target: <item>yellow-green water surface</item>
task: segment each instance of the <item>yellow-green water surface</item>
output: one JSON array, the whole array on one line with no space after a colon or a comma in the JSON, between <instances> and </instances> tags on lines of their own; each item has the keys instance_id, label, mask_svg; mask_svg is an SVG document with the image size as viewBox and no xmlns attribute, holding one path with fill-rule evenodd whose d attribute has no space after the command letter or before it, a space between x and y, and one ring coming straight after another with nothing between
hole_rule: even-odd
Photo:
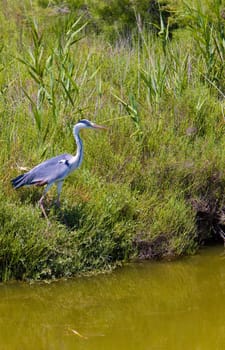
<instances>
[{"instance_id":1,"label":"yellow-green water surface","mask_svg":"<svg viewBox=\"0 0 225 350\"><path fill-rule=\"evenodd\" d=\"M203 250L198 255L173 262L142 263L129 265L111 274L80 278L74 280L58 282L49 284L0 284L0 350L6 350L42 350L68 350L73 349L96 350L148 350L153 349L182 350L217 350L225 349L225 256L223 247L216 247Z\"/></svg>"}]
</instances>

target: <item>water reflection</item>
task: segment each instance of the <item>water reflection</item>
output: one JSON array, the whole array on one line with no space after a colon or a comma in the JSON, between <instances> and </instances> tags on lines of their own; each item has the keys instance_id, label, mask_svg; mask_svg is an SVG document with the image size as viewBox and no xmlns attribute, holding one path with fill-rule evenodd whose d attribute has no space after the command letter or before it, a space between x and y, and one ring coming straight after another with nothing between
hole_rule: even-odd
<instances>
[{"instance_id":1,"label":"water reflection","mask_svg":"<svg viewBox=\"0 0 225 350\"><path fill-rule=\"evenodd\" d=\"M225 260L222 246L205 250L199 255L174 262L132 264L111 274L88 278L78 278L72 281L60 282L44 285L9 284L0 286L0 342L2 350L27 349L54 349L117 350L184 349L223 349L225 345L225 309L223 301L225 296Z\"/></svg>"}]
</instances>

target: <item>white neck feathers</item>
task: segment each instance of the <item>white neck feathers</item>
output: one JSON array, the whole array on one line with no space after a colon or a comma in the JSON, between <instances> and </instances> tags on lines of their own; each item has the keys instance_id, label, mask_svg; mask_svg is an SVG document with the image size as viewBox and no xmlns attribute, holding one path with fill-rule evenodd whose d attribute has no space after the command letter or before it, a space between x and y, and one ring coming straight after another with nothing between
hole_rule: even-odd
<instances>
[{"instance_id":1,"label":"white neck feathers","mask_svg":"<svg viewBox=\"0 0 225 350\"><path fill-rule=\"evenodd\" d=\"M83 144L81 139L79 135L80 128L76 125L75 125L73 129L73 136L74 136L77 147L77 151L75 156L74 156L70 162L71 166L71 170L72 170L79 167L81 165L83 158Z\"/></svg>"}]
</instances>

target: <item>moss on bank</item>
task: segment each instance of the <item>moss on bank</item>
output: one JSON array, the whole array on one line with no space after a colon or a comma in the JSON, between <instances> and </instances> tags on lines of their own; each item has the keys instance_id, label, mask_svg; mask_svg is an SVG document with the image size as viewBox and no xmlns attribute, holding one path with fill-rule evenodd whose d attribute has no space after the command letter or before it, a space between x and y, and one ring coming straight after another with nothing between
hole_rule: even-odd
<instances>
[{"instance_id":1,"label":"moss on bank","mask_svg":"<svg viewBox=\"0 0 225 350\"><path fill-rule=\"evenodd\" d=\"M85 27L82 19L77 21L77 12L49 14L49 8L39 8L35 1L32 10L27 3L22 14L21 7L13 2L0 11L2 35L0 59L0 144L1 148L0 243L0 280L54 278L101 270L109 270L122 262L135 258L144 259L172 258L193 253L207 240L219 239L225 225L224 216L225 153L224 122L224 25L222 6L219 0L215 6L207 2L206 8L177 7L182 13L182 25L177 18L178 28L170 39L161 26L158 35L144 28L136 27L129 41L115 33L114 41L110 41L103 29L99 36ZM42 190L34 188L15 191L11 188L10 179L19 174L24 167L31 167L52 156L66 152L75 153L72 124L84 117L109 125L109 132L100 134L83 133L85 153L83 166L65 181L62 194L62 211L57 211L52 203L55 192L50 192L46 205L51 226L47 225L37 205ZM109 28L113 36L113 25Z\"/></svg>"}]
</instances>

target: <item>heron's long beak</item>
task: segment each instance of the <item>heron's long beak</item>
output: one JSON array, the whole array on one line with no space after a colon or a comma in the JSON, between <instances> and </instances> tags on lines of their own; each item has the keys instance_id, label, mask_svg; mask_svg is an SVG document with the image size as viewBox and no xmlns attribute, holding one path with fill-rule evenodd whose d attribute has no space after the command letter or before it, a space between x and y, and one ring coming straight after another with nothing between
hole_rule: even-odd
<instances>
[{"instance_id":1,"label":"heron's long beak","mask_svg":"<svg viewBox=\"0 0 225 350\"><path fill-rule=\"evenodd\" d=\"M108 128L104 126L93 123L92 126L93 128L98 129L102 129L107 130Z\"/></svg>"}]
</instances>

